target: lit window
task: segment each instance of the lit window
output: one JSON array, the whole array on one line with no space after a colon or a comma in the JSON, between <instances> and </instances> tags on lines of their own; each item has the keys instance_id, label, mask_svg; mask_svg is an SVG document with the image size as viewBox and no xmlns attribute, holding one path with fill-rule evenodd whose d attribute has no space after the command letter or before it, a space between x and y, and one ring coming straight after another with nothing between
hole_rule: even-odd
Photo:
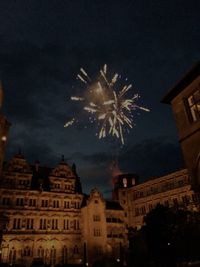
<instances>
[{"instance_id":1,"label":"lit window","mask_svg":"<svg viewBox=\"0 0 200 267\"><path fill-rule=\"evenodd\" d=\"M199 89L196 91L191 95L187 98L187 103L189 110L189 116L191 121L194 122L198 120L200 120L200 91Z\"/></svg>"},{"instance_id":2,"label":"lit window","mask_svg":"<svg viewBox=\"0 0 200 267\"><path fill-rule=\"evenodd\" d=\"M125 178L123 178L123 187L127 187L127 179Z\"/></svg>"},{"instance_id":3,"label":"lit window","mask_svg":"<svg viewBox=\"0 0 200 267\"><path fill-rule=\"evenodd\" d=\"M8 139L7 138L6 136L2 136L1 140L4 142Z\"/></svg>"}]
</instances>

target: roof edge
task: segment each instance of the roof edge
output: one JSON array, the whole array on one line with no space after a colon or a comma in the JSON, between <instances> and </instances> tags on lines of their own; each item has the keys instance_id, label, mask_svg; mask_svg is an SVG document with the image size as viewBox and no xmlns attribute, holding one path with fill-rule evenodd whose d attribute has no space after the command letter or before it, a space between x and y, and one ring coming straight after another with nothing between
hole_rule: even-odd
<instances>
[{"instance_id":1,"label":"roof edge","mask_svg":"<svg viewBox=\"0 0 200 267\"><path fill-rule=\"evenodd\" d=\"M175 84L168 92L163 98L161 101L161 103L168 104L170 104L173 98L175 97L186 87L197 77L200 75L200 61L199 61L191 67L188 72L185 73L180 80L178 80Z\"/></svg>"}]
</instances>

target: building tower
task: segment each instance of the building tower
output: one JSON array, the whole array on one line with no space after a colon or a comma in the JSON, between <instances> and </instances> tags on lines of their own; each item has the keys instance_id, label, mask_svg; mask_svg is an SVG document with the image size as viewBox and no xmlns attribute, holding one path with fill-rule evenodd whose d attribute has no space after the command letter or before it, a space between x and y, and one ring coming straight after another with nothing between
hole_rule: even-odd
<instances>
[{"instance_id":1,"label":"building tower","mask_svg":"<svg viewBox=\"0 0 200 267\"><path fill-rule=\"evenodd\" d=\"M2 169L4 158L5 150L7 142L9 129L11 124L7 121L6 117L2 114L2 110L3 96L3 88L1 80L0 82L0 176L1 178Z\"/></svg>"}]
</instances>

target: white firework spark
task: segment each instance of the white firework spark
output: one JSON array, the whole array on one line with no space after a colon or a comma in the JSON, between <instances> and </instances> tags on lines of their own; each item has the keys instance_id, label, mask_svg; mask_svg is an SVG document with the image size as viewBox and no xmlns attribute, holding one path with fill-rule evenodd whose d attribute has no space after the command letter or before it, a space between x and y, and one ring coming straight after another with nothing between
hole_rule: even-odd
<instances>
[{"instance_id":1,"label":"white firework spark","mask_svg":"<svg viewBox=\"0 0 200 267\"><path fill-rule=\"evenodd\" d=\"M125 95L132 89L132 84L125 85L120 89L118 89L117 83L120 77L118 73L115 73L111 79L108 78L108 69L106 64L100 69L98 78L93 82L86 71L82 67L80 70L80 74L77 75L77 79L78 79L87 86L87 92L86 97L71 96L71 100L76 101L83 101L85 105L84 104L83 108L86 112L90 113L89 119L91 123L97 122L97 125L99 125L97 135L99 139L104 138L109 135L120 139L121 143L124 144L124 132L130 128L133 128L134 124L133 119L133 114L134 110L139 109L147 112L151 111L149 109L135 104L139 97L139 94L133 94L133 96L129 98ZM65 127L72 125L75 121L74 117L72 120L65 124Z\"/></svg>"}]
</instances>

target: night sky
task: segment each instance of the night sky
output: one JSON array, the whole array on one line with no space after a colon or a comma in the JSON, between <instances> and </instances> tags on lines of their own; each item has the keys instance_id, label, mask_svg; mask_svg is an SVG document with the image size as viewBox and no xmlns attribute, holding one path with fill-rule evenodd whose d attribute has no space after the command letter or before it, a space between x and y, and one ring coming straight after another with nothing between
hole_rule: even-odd
<instances>
[{"instance_id":1,"label":"night sky","mask_svg":"<svg viewBox=\"0 0 200 267\"><path fill-rule=\"evenodd\" d=\"M10 131L6 159L8 160L21 149L29 163L39 160L41 165L53 167L60 161L62 153L70 165L75 162L85 193L97 185L106 196L111 188L111 172L110 168L113 157L117 152L120 169L124 172L138 173L141 181L166 174L184 167L175 123L170 106L160 103L161 99L191 66L200 59L200 0L189 0L110 0L106 1L90 0L44 0L40 1L28 0L0 0L0 75L3 82L5 92L3 111L12 124ZM84 119L76 127L64 128L64 123L79 109L70 100L70 96L76 94L77 90L82 90L76 79L80 67L84 67L89 73L95 76L105 62L111 71L119 73L134 85L134 92L138 92L141 96L139 104L151 109L150 113L145 112L135 113L135 120L136 126L126 138L126 144L122 147L111 138L99 140L95 137L95 128Z\"/></svg>"}]
</instances>

